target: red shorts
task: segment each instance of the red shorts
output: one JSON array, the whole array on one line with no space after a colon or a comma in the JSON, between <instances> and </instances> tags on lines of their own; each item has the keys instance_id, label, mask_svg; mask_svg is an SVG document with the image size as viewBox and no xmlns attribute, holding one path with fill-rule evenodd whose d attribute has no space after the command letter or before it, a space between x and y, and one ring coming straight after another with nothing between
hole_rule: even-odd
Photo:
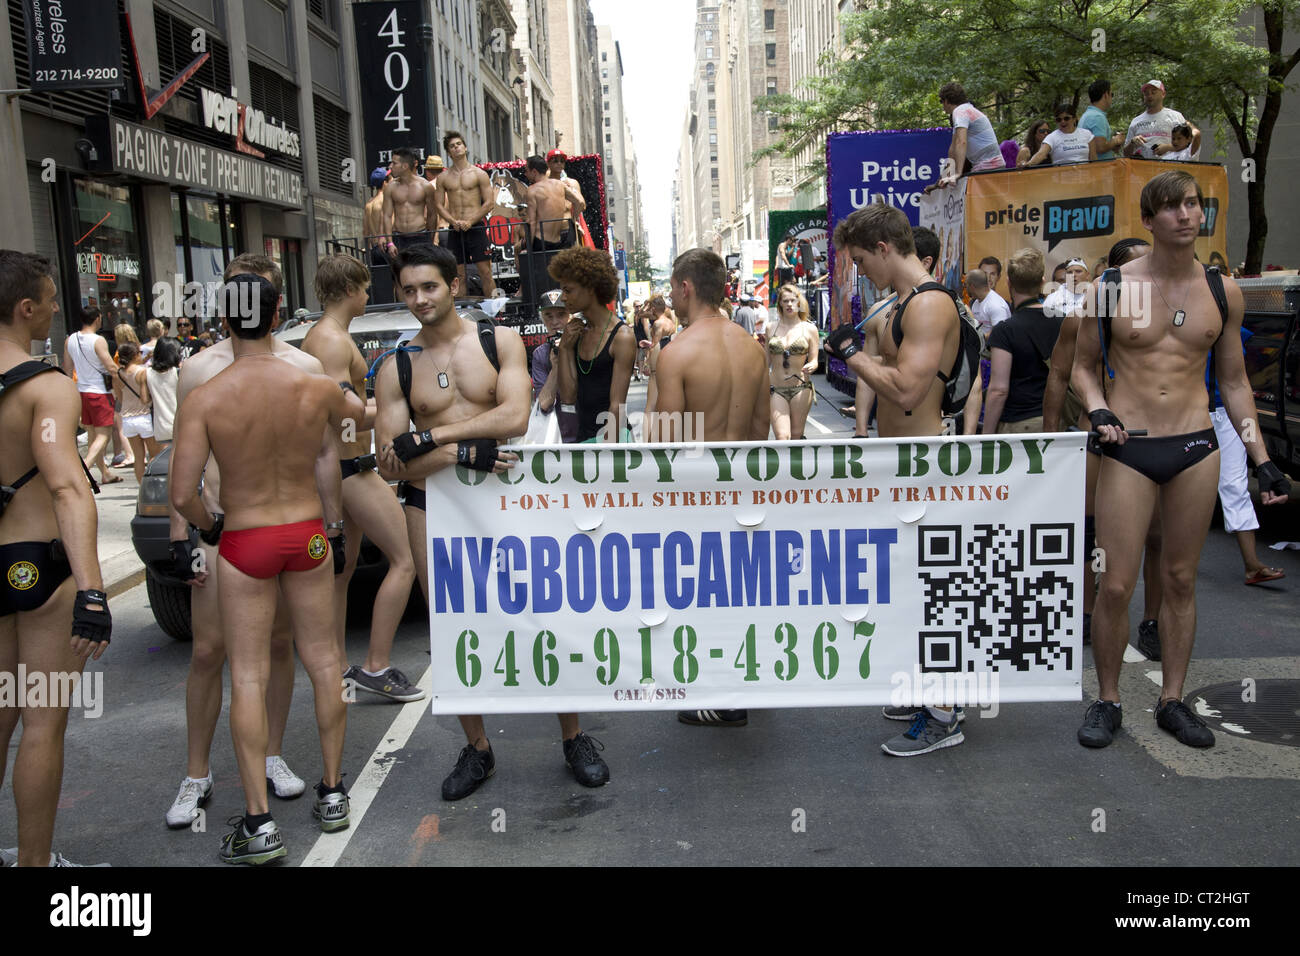
<instances>
[{"instance_id":1,"label":"red shorts","mask_svg":"<svg viewBox=\"0 0 1300 956\"><path fill-rule=\"evenodd\" d=\"M307 571L319 566L330 553L322 518L294 523L239 530L227 530L222 533L218 553L240 571L252 577L263 579L274 577L285 571Z\"/></svg>"},{"instance_id":2,"label":"red shorts","mask_svg":"<svg viewBox=\"0 0 1300 956\"><path fill-rule=\"evenodd\" d=\"M114 423L114 401L112 396L102 393L80 392L82 409L81 422L84 427L112 427Z\"/></svg>"}]
</instances>

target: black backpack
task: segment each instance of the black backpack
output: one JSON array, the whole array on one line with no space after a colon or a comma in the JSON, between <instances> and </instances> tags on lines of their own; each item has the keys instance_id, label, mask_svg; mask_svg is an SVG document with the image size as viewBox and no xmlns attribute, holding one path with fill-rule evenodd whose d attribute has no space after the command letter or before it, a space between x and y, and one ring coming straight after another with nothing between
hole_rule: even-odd
<instances>
[{"instance_id":1,"label":"black backpack","mask_svg":"<svg viewBox=\"0 0 1300 956\"><path fill-rule=\"evenodd\" d=\"M1112 337L1110 305L1118 302L1121 273L1119 268L1112 267L1104 271L1097 284L1097 311L1102 360L1107 376L1113 380L1114 372L1108 361L1108 350ZM1202 263L1207 283L1221 315L1222 324L1220 334L1212 345L1207 358L1207 386L1209 393L1210 412L1214 411L1214 395L1217 390L1217 377L1214 365L1216 348L1228 321L1228 306L1221 270L1216 266L1208 266Z\"/></svg>"},{"instance_id":2,"label":"black backpack","mask_svg":"<svg viewBox=\"0 0 1300 956\"><path fill-rule=\"evenodd\" d=\"M61 368L34 360L20 363L6 372L0 374L0 400L12 388L25 381L45 372L58 372L65 374ZM8 504L19 490L39 473L38 467L33 467L11 485L0 484L0 516ZM83 468L95 494L99 494L100 488L82 460Z\"/></svg>"},{"instance_id":3,"label":"black backpack","mask_svg":"<svg viewBox=\"0 0 1300 956\"><path fill-rule=\"evenodd\" d=\"M904 310L913 297L919 293L934 290L945 292L953 301L958 313L960 334L959 348L951 372L946 377L940 369L936 376L944 383L945 387L941 410L944 416L955 416L963 411L974 382L980 374L979 365L983 342L976 322L964 305L951 290L938 282L928 281L916 286L909 295L899 303L893 322L892 336L896 348L900 347L904 337L902 321Z\"/></svg>"}]
</instances>

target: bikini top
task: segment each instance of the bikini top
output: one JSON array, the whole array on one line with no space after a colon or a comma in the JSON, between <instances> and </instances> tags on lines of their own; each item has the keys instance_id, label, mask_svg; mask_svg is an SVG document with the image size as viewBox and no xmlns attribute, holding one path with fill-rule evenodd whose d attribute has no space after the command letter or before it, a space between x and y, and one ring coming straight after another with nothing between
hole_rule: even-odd
<instances>
[{"instance_id":1,"label":"bikini top","mask_svg":"<svg viewBox=\"0 0 1300 956\"><path fill-rule=\"evenodd\" d=\"M781 354L788 350L792 354L808 354L809 346L806 337L794 338L794 329L787 338L771 337L768 341L768 353Z\"/></svg>"}]
</instances>

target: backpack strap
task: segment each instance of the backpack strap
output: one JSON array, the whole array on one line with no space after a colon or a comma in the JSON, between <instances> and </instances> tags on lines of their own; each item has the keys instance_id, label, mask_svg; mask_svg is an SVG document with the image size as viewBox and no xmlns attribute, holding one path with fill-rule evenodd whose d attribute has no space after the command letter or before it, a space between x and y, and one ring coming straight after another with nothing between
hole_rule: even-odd
<instances>
[{"instance_id":1,"label":"backpack strap","mask_svg":"<svg viewBox=\"0 0 1300 956\"><path fill-rule=\"evenodd\" d=\"M1111 328L1112 316L1110 312L1111 303L1118 302L1121 274L1118 268L1112 267L1105 270L1097 283L1097 310L1099 334L1103 366L1109 378L1114 380L1114 372L1108 361L1108 350L1112 335Z\"/></svg>"},{"instance_id":2,"label":"backpack strap","mask_svg":"<svg viewBox=\"0 0 1300 956\"><path fill-rule=\"evenodd\" d=\"M1221 315L1222 322L1220 335L1211 346L1207 359L1209 400L1211 414L1215 406L1215 397L1218 393L1217 384L1217 373L1215 367L1215 351L1228 320L1228 305L1221 271L1218 267L1202 264L1208 285Z\"/></svg>"},{"instance_id":3,"label":"backpack strap","mask_svg":"<svg viewBox=\"0 0 1300 956\"><path fill-rule=\"evenodd\" d=\"M395 352L395 360L398 376L399 386L409 409L411 405L412 379L412 364L408 348L398 348Z\"/></svg>"},{"instance_id":4,"label":"backpack strap","mask_svg":"<svg viewBox=\"0 0 1300 956\"><path fill-rule=\"evenodd\" d=\"M477 331L480 344L487 358L496 371L500 372L500 364L496 346L495 335L496 323L490 319L484 319L477 322Z\"/></svg>"},{"instance_id":5,"label":"backpack strap","mask_svg":"<svg viewBox=\"0 0 1300 956\"><path fill-rule=\"evenodd\" d=\"M33 360L20 363L0 375L0 399L12 388L28 380L46 372L58 372L64 375L63 369L37 360ZM39 471L38 467L33 467L11 485L3 486L6 496L10 497L37 475ZM100 487L82 459L83 470L95 494L100 493Z\"/></svg>"},{"instance_id":6,"label":"backpack strap","mask_svg":"<svg viewBox=\"0 0 1300 956\"><path fill-rule=\"evenodd\" d=\"M893 319L892 336L896 348L900 348L903 340L904 335L902 324L903 313L908 303L918 294L929 291L942 291L952 299L955 305L956 299L951 289L940 283L933 281L927 281L916 286L908 296L899 303ZM938 378L946 385L953 376L945 376L941 370L936 373ZM963 322L959 309L958 315L959 325ZM960 348L958 358L960 362Z\"/></svg>"}]
</instances>

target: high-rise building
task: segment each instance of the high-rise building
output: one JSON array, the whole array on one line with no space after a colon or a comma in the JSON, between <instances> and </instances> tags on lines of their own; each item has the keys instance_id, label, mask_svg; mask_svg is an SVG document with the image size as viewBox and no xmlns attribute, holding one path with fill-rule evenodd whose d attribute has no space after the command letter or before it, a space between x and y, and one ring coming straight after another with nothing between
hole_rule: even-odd
<instances>
[{"instance_id":1,"label":"high-rise building","mask_svg":"<svg viewBox=\"0 0 1300 956\"><path fill-rule=\"evenodd\" d=\"M838 52L841 48L839 17L841 13L852 11L856 5L855 0L788 0L789 27L790 89L797 97L807 100L813 95L803 82L809 78L826 76L830 69L821 62L822 54L829 51ZM821 138L802 150L794 159L794 195L792 208L807 209L823 206L826 202L825 139Z\"/></svg>"},{"instance_id":2,"label":"high-rise building","mask_svg":"<svg viewBox=\"0 0 1300 956\"><path fill-rule=\"evenodd\" d=\"M587 0L546 0L550 47L552 85L554 90L554 123L559 147L568 155L584 155L603 151L602 117L600 111L599 85L605 82L604 69L596 73L597 30Z\"/></svg>"},{"instance_id":3,"label":"high-rise building","mask_svg":"<svg viewBox=\"0 0 1300 956\"><path fill-rule=\"evenodd\" d=\"M635 158L623 100L622 85L623 71L620 44L614 39L609 26L597 26L597 62L599 66L602 122L601 142L597 148L603 158L608 218L610 225L611 241L622 244L625 249L631 250L638 240L637 223L639 212L636 208Z\"/></svg>"},{"instance_id":4,"label":"high-rise building","mask_svg":"<svg viewBox=\"0 0 1300 956\"><path fill-rule=\"evenodd\" d=\"M512 83L521 101L523 140L527 154L544 153L555 146L554 93L551 83L552 70L547 9L547 0L512 0L512 11L516 25L513 64L522 83Z\"/></svg>"},{"instance_id":5,"label":"high-rise building","mask_svg":"<svg viewBox=\"0 0 1300 956\"><path fill-rule=\"evenodd\" d=\"M483 160L497 162L507 161L524 155L527 147L523 122L522 91L524 84L520 71L515 69L515 37L518 29L509 0L478 0L480 75L483 92L484 149L480 155Z\"/></svg>"},{"instance_id":6,"label":"high-rise building","mask_svg":"<svg viewBox=\"0 0 1300 956\"><path fill-rule=\"evenodd\" d=\"M473 12L474 5L466 0L429 0L430 6L428 13L433 35L430 53L433 62L439 122L439 141L450 129L462 133L472 162L487 158L485 104L480 87L480 50L483 38L479 36L479 19ZM444 150L441 141L425 145L427 153L442 154ZM266 0L254 0L263 4Z\"/></svg>"}]
</instances>

